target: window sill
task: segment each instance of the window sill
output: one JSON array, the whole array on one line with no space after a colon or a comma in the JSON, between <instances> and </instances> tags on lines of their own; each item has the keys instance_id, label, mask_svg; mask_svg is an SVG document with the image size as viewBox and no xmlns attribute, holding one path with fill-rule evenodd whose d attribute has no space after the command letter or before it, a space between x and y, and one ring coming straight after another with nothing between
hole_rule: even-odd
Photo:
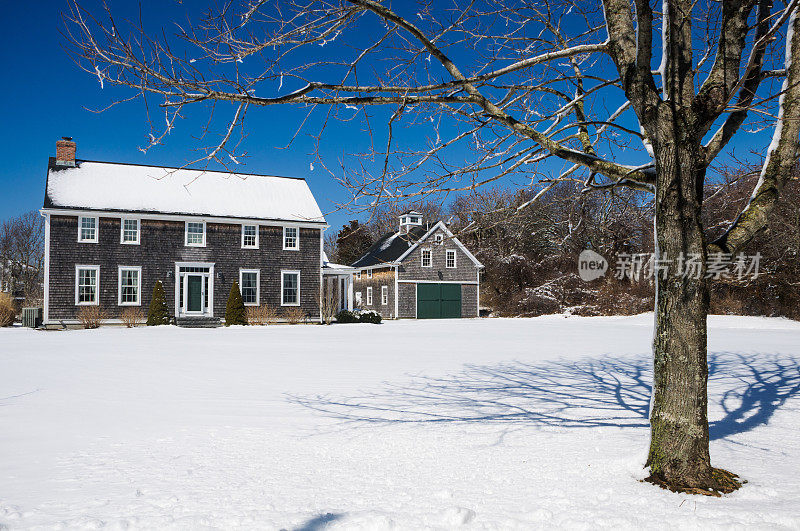
<instances>
[{"instance_id":1,"label":"window sill","mask_svg":"<svg viewBox=\"0 0 800 531\"><path fill-rule=\"evenodd\" d=\"M300 303L290 303L292 304L286 303L281 303L281 306L284 307L299 307L300 305Z\"/></svg>"},{"instance_id":2,"label":"window sill","mask_svg":"<svg viewBox=\"0 0 800 531\"><path fill-rule=\"evenodd\" d=\"M140 242L139 242L121 241L120 244L123 245L140 245Z\"/></svg>"}]
</instances>

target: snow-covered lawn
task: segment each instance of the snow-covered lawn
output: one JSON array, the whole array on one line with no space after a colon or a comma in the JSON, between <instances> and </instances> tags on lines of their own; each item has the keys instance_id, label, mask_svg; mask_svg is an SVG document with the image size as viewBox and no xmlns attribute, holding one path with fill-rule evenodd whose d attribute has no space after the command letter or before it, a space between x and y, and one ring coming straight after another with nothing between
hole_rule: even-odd
<instances>
[{"instance_id":1,"label":"snow-covered lawn","mask_svg":"<svg viewBox=\"0 0 800 531\"><path fill-rule=\"evenodd\" d=\"M546 528L800 528L800 323L774 319L713 316L710 326L712 453L714 464L738 473L749 482L740 491L720 499L673 494L640 481L647 443L652 315L614 318L545 317L534 319L391 322L382 325L286 326L191 330L171 327L60 332L0 329L0 527L293 529Z\"/></svg>"}]
</instances>

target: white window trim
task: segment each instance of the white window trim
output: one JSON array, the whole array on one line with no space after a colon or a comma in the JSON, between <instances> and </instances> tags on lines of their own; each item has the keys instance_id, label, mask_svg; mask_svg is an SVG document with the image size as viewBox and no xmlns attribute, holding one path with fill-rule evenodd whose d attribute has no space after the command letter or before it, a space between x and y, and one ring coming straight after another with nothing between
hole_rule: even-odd
<instances>
[{"instance_id":1,"label":"white window trim","mask_svg":"<svg viewBox=\"0 0 800 531\"><path fill-rule=\"evenodd\" d=\"M99 239L99 217L95 216L78 216L78 224L77 241L80 243L98 243ZM81 228L83 219L95 219L95 235L94 239L82 239L82 233Z\"/></svg>"},{"instance_id":2,"label":"white window trim","mask_svg":"<svg viewBox=\"0 0 800 531\"><path fill-rule=\"evenodd\" d=\"M361 271L359 271L355 273L355 276L357 280L361 280Z\"/></svg>"},{"instance_id":3,"label":"white window trim","mask_svg":"<svg viewBox=\"0 0 800 531\"><path fill-rule=\"evenodd\" d=\"M240 294L241 292L243 283L242 280L243 273L256 273L256 303L244 303L245 306L260 306L260 269L239 269L239 280ZM282 291L281 296L282 298Z\"/></svg>"},{"instance_id":4,"label":"white window trim","mask_svg":"<svg viewBox=\"0 0 800 531\"><path fill-rule=\"evenodd\" d=\"M443 234L439 233L434 236L434 239L437 244L441 244L443 242L444 236Z\"/></svg>"},{"instance_id":5,"label":"white window trim","mask_svg":"<svg viewBox=\"0 0 800 531\"><path fill-rule=\"evenodd\" d=\"M299 227L293 226L283 226L283 245L282 243L283 250L299 250L300 231ZM296 230L295 245L294 247L286 247L286 230L290 228Z\"/></svg>"},{"instance_id":6,"label":"white window trim","mask_svg":"<svg viewBox=\"0 0 800 531\"><path fill-rule=\"evenodd\" d=\"M300 270L281 270L281 288L280 294L281 306L300 306L301 287L300 276ZM293 273L297 275L297 303L284 303L284 273Z\"/></svg>"},{"instance_id":7,"label":"white window trim","mask_svg":"<svg viewBox=\"0 0 800 531\"><path fill-rule=\"evenodd\" d=\"M366 290L366 305L368 306L372 306L373 300L373 288L371 287L367 287Z\"/></svg>"},{"instance_id":8,"label":"white window trim","mask_svg":"<svg viewBox=\"0 0 800 531\"><path fill-rule=\"evenodd\" d=\"M259 249L259 244L260 226L257 224L248 224L246 223L241 225L241 249ZM255 227L256 230L255 235L255 245L245 245L245 227L248 226Z\"/></svg>"},{"instance_id":9,"label":"white window trim","mask_svg":"<svg viewBox=\"0 0 800 531\"><path fill-rule=\"evenodd\" d=\"M420 261L420 266L423 267L429 268L433 266L433 258L432 249L430 248L423 248L422 250L421 248ZM428 251L430 260L428 265L424 265L424 256L426 251L427 253Z\"/></svg>"},{"instance_id":10,"label":"white window trim","mask_svg":"<svg viewBox=\"0 0 800 531\"><path fill-rule=\"evenodd\" d=\"M382 286L381 289L381 305L384 306L388 305L388 286Z\"/></svg>"},{"instance_id":11,"label":"white window trim","mask_svg":"<svg viewBox=\"0 0 800 531\"><path fill-rule=\"evenodd\" d=\"M363 295L361 291L358 291L354 293L354 295L356 306L361 306L363 299L362 295Z\"/></svg>"},{"instance_id":12,"label":"white window trim","mask_svg":"<svg viewBox=\"0 0 800 531\"><path fill-rule=\"evenodd\" d=\"M445 260L445 264L446 268L454 269L457 268L457 255L456 250L452 249L447 249L446 252ZM453 265L451 266L448 265L448 258L451 253L452 253L453 259Z\"/></svg>"},{"instance_id":13,"label":"white window trim","mask_svg":"<svg viewBox=\"0 0 800 531\"><path fill-rule=\"evenodd\" d=\"M142 270L141 266L118 266L118 306L141 306L142 277ZM122 302L122 272L125 270L132 270L138 272L137 279L137 302Z\"/></svg>"},{"instance_id":14,"label":"white window trim","mask_svg":"<svg viewBox=\"0 0 800 531\"><path fill-rule=\"evenodd\" d=\"M120 244L127 245L139 245L141 240L141 218L126 217L120 218ZM124 241L124 226L126 221L137 221L137 230L136 235L137 237L135 241Z\"/></svg>"},{"instance_id":15,"label":"white window trim","mask_svg":"<svg viewBox=\"0 0 800 531\"><path fill-rule=\"evenodd\" d=\"M188 247L205 247L207 239L207 225L205 221L185 220L185 232L184 245ZM203 228L203 240L201 244L193 243L188 243L188 227L189 223L202 224Z\"/></svg>"},{"instance_id":16,"label":"white window trim","mask_svg":"<svg viewBox=\"0 0 800 531\"><path fill-rule=\"evenodd\" d=\"M75 265L75 306L95 306L99 305L100 289L100 265ZM79 270L96 270L96 283L95 302L79 302Z\"/></svg>"},{"instance_id":17,"label":"white window trim","mask_svg":"<svg viewBox=\"0 0 800 531\"><path fill-rule=\"evenodd\" d=\"M372 269L368 269L367 272L367 278L370 279L373 277L373 273Z\"/></svg>"}]
</instances>

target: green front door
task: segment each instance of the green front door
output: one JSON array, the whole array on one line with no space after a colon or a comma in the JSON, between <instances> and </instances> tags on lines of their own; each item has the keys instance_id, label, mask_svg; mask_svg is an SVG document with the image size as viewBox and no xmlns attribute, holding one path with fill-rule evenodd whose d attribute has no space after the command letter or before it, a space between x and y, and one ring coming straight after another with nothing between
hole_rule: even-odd
<instances>
[{"instance_id":1,"label":"green front door","mask_svg":"<svg viewBox=\"0 0 800 531\"><path fill-rule=\"evenodd\" d=\"M192 312L203 312L203 296L202 291L203 277L196 275L189 275L187 278L187 311Z\"/></svg>"},{"instance_id":2,"label":"green front door","mask_svg":"<svg viewBox=\"0 0 800 531\"><path fill-rule=\"evenodd\" d=\"M421 283L417 285L417 318L421 319L442 318L461 318L461 284L429 283Z\"/></svg>"}]
</instances>

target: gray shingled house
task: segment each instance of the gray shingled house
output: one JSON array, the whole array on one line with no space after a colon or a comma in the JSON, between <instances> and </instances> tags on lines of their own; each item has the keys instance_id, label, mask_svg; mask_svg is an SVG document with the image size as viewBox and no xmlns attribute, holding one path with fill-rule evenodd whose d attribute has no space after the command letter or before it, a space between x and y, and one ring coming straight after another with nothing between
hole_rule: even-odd
<instances>
[{"instance_id":1,"label":"gray shingled house","mask_svg":"<svg viewBox=\"0 0 800 531\"><path fill-rule=\"evenodd\" d=\"M320 319L319 303L322 281L322 231L328 226L307 184L304 179L76 160L76 144L67 138L57 142L57 156L49 160L44 206L41 212L45 219L44 324L75 323L81 306L101 305L114 323L124 308L137 305L147 310L156 281L162 281L170 310L179 323L190 325L222 318L232 283L238 281L246 305L268 304L278 309L279 315L297 307L310 319Z\"/></svg>"},{"instance_id":2,"label":"gray shingled house","mask_svg":"<svg viewBox=\"0 0 800 531\"><path fill-rule=\"evenodd\" d=\"M453 234L444 222L426 223L422 214L414 210L400 215L398 231L384 235L360 258L351 266L355 270L353 284L354 307L378 311L385 318L457 318L478 316L480 273L483 266L475 257Z\"/></svg>"}]
</instances>

